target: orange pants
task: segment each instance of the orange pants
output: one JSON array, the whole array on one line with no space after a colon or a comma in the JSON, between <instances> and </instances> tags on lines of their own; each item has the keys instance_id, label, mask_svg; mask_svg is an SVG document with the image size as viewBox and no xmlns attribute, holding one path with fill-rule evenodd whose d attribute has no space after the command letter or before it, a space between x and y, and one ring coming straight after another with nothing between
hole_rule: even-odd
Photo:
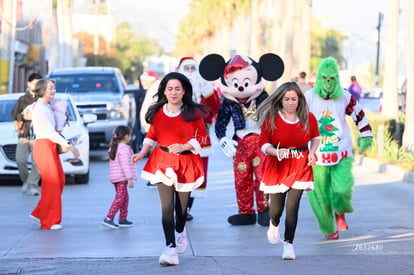
<instances>
[{"instance_id":1,"label":"orange pants","mask_svg":"<svg viewBox=\"0 0 414 275\"><path fill-rule=\"evenodd\" d=\"M37 164L41 177L41 197L35 209L33 210L32 215L40 219L41 225L41 229L49 229L52 225L61 223L62 213L61 195L65 184L65 177L62 166L57 149L56 143L55 143L48 139L40 139L35 141L33 152L34 159Z\"/></svg>"}]
</instances>

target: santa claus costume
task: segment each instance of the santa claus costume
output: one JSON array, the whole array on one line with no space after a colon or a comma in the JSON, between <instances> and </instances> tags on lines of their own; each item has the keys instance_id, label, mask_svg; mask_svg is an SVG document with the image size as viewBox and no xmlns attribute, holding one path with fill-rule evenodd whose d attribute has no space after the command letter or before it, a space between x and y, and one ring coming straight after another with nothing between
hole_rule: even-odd
<instances>
[{"instance_id":1,"label":"santa claus costume","mask_svg":"<svg viewBox=\"0 0 414 275\"><path fill-rule=\"evenodd\" d=\"M166 243L166 247L159 259L160 265L179 265L178 253L184 253L187 248L187 243L185 227L187 216L188 202L191 192L200 186L204 181L204 167L199 153L206 143L207 135L203 119L208 115L208 107L192 102L192 86L187 77L177 71L168 74L161 80L157 95L157 101L149 109L146 115L146 121L151 124L148 134L144 140L143 147L140 152L134 155L133 160L137 161L143 158L155 145L159 144L150 155L142 172L141 177L157 185L161 203L162 217L162 224Z\"/></svg>"},{"instance_id":2,"label":"santa claus costume","mask_svg":"<svg viewBox=\"0 0 414 275\"><path fill-rule=\"evenodd\" d=\"M279 240L279 227L284 208L286 209L283 259L293 260L296 258L293 247L293 243L297 224L300 201L303 191L313 189L313 179L312 166L315 162L315 153L319 144L319 134L317 122L312 113L308 112L305 98L299 86L294 82L287 82L278 87L261 106L259 110L260 117L259 124L262 124L260 139L261 150L266 154L261 182L260 189L270 196L270 222L267 234L270 244L277 244Z\"/></svg>"},{"instance_id":3,"label":"santa claus costume","mask_svg":"<svg viewBox=\"0 0 414 275\"><path fill-rule=\"evenodd\" d=\"M208 157L213 154L213 150L209 135L209 131L212 125L215 121L220 107L221 102L218 93L211 83L202 78L199 72L199 66L196 60L192 57L182 57L177 68L177 72L184 74L191 82L193 90L193 101L197 103L205 105L210 108L210 113L204 120L207 132L207 137L204 146L200 152L200 156L202 157L204 169L204 181L202 185L192 192L188 207L188 220L193 220L193 215L189 214L195 198L204 198L206 195L208 164Z\"/></svg>"},{"instance_id":4,"label":"santa claus costume","mask_svg":"<svg viewBox=\"0 0 414 275\"><path fill-rule=\"evenodd\" d=\"M309 140L319 137L318 125L316 119L312 113L309 113L309 131L304 133L303 127L299 121L293 122L287 121L280 112L276 118L276 128L272 130L266 127L262 127L260 142L260 146L264 152L268 146L273 146L277 149L289 148L291 158L284 158L280 160L275 156L267 155L265 159L260 189L266 193L283 193L290 189L313 190L313 178L312 167L308 165L308 144ZM269 123L267 120L265 123Z\"/></svg>"},{"instance_id":5,"label":"santa claus costume","mask_svg":"<svg viewBox=\"0 0 414 275\"><path fill-rule=\"evenodd\" d=\"M153 122L143 143L153 146L158 142L159 146L156 147L151 154L142 172L141 177L151 182L152 184L163 183L170 186L174 185L178 192L182 191L189 192L200 186L204 181L204 167L200 156L198 153L204 145L206 138L206 130L202 119L195 121L183 121L180 116L181 112L171 114L164 107L158 111L154 117ZM188 142L191 143L195 149L192 151L186 151L180 154L171 154L168 150L168 146L175 143L184 144ZM168 130L168 134L164 134Z\"/></svg>"}]
</instances>

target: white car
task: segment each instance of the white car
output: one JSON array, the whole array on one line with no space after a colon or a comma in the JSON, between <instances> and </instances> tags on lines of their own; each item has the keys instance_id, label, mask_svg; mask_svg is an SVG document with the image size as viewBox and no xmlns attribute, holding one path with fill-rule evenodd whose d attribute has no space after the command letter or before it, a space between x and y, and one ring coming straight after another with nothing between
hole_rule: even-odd
<instances>
[{"instance_id":1,"label":"white car","mask_svg":"<svg viewBox=\"0 0 414 275\"><path fill-rule=\"evenodd\" d=\"M76 183L88 183L89 179L89 171L90 167L89 160L90 145L89 140L89 134L86 125L94 122L98 118L93 114L85 114L81 117L75 105L69 95L61 94L55 94L56 98L66 99L68 103L68 123L61 134L68 140L69 140L78 148L80 155L79 159L74 159L71 152L60 154L60 157L65 175L74 177ZM18 136L14 126L14 122L11 117L11 112L17 100L24 93L16 93L12 94L4 94L0 95L0 133L2 133L0 136L0 178L18 178L19 171L17 167L15 155ZM31 156L28 160L30 165Z\"/></svg>"}]
</instances>

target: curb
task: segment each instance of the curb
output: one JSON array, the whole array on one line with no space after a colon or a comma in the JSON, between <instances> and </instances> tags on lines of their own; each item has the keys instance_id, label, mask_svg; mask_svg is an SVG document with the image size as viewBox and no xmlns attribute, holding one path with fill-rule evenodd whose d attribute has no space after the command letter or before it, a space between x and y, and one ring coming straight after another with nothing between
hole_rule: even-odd
<instances>
[{"instance_id":1,"label":"curb","mask_svg":"<svg viewBox=\"0 0 414 275\"><path fill-rule=\"evenodd\" d=\"M397 180L412 183L414 183L414 171L408 171L395 165L387 163L379 162L378 160L357 155L355 158L356 164L362 166L366 166L375 171L379 173L385 174L391 176Z\"/></svg>"}]
</instances>

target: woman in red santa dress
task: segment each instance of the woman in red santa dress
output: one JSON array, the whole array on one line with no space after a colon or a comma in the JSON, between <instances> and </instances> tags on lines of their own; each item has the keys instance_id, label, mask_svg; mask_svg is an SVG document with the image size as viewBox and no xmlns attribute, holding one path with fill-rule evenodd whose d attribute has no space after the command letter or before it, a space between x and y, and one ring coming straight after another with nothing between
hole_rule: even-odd
<instances>
[{"instance_id":1,"label":"woman in red santa dress","mask_svg":"<svg viewBox=\"0 0 414 275\"><path fill-rule=\"evenodd\" d=\"M319 144L319 133L317 121L313 114L308 111L306 100L298 85L294 82L288 82L283 84L263 102L259 109L260 119L258 124L262 126L260 140L261 149L266 155L260 189L266 193L270 194L270 222L267 234L268 239L271 244L277 244L280 238L279 229L280 219L286 202L286 212L283 259L295 260L295 253L293 247L293 242L297 223L300 200L304 190L313 190L313 176L312 167L315 163L315 153ZM308 146L310 141L310 149Z\"/></svg>"},{"instance_id":2,"label":"woman in red santa dress","mask_svg":"<svg viewBox=\"0 0 414 275\"><path fill-rule=\"evenodd\" d=\"M145 116L147 122L151 125L143 143L143 147L139 153L135 154L133 158L135 162L142 159L158 142L159 146L155 148L149 157L142 172L141 177L157 185L161 202L162 216L162 222L166 243L166 247L159 259L160 265L179 265L178 253L184 253L187 247L187 243L185 226L187 217L187 207L191 192L204 182L204 169L202 160L199 154L205 143L207 136L204 119L209 114L209 107L193 102L192 97L192 86L187 77L180 73L173 72L166 75L162 80L159 86L157 96L157 102L150 106Z\"/></svg>"}]
</instances>

